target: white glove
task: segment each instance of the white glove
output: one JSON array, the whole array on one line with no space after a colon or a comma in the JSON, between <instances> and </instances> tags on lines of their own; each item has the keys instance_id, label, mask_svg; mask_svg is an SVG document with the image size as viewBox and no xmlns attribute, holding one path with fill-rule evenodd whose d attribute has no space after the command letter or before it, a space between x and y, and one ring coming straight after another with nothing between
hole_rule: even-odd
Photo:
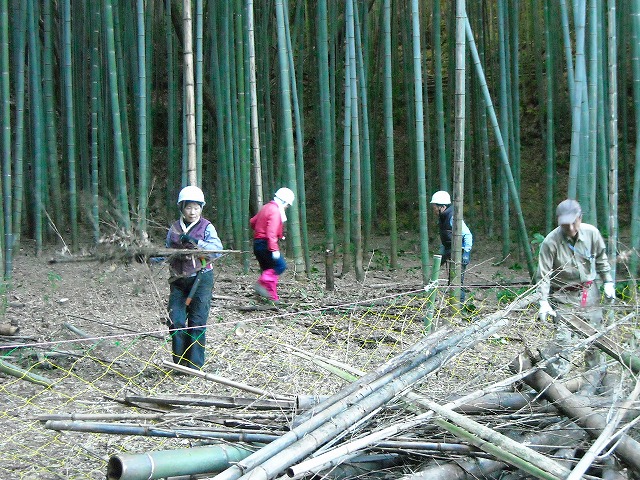
<instances>
[{"instance_id":1,"label":"white glove","mask_svg":"<svg viewBox=\"0 0 640 480\"><path fill-rule=\"evenodd\" d=\"M615 286L613 282L608 282L604 283L604 292L605 296L609 299L613 299L616 297L616 293Z\"/></svg>"},{"instance_id":2,"label":"white glove","mask_svg":"<svg viewBox=\"0 0 640 480\"><path fill-rule=\"evenodd\" d=\"M539 319L543 321L545 321L546 320L548 316L555 317L556 313L554 309L550 306L549 302L545 300L540 300L539 304L540 306L538 314Z\"/></svg>"},{"instance_id":3,"label":"white glove","mask_svg":"<svg viewBox=\"0 0 640 480\"><path fill-rule=\"evenodd\" d=\"M273 251L272 253L272 257L274 260L278 260L281 256L281 254L279 250L277 251Z\"/></svg>"}]
</instances>

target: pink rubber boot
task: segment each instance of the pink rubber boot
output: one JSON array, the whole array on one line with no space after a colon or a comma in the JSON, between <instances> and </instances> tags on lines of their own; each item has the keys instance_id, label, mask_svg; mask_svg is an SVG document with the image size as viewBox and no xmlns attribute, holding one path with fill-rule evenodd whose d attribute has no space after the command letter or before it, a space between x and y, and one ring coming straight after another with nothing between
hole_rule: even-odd
<instances>
[{"instance_id":1,"label":"pink rubber boot","mask_svg":"<svg viewBox=\"0 0 640 480\"><path fill-rule=\"evenodd\" d=\"M279 298L277 294L278 275L276 274L274 269L266 269L262 274L260 279L260 283L266 288L270 295L272 300L277 301Z\"/></svg>"},{"instance_id":2,"label":"pink rubber boot","mask_svg":"<svg viewBox=\"0 0 640 480\"><path fill-rule=\"evenodd\" d=\"M265 280L264 276L264 272L262 272L255 285L254 284L254 289L256 293L260 296L264 298L268 299L272 298L270 292L267 287L267 283Z\"/></svg>"}]
</instances>

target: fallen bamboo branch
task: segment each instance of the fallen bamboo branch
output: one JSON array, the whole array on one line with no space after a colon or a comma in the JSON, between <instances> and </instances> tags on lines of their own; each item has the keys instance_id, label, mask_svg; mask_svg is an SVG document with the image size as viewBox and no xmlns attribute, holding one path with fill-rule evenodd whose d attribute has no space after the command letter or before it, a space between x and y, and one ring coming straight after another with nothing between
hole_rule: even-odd
<instances>
[{"instance_id":1,"label":"fallen bamboo branch","mask_svg":"<svg viewBox=\"0 0 640 480\"><path fill-rule=\"evenodd\" d=\"M271 400L267 399L257 399L237 397L202 395L189 395L154 397L145 397L133 395L126 395L125 400L131 402L152 403L158 405L176 405L206 407L231 408L251 408L261 410L271 410L294 409L296 401L292 399L288 399L284 400L280 399Z\"/></svg>"},{"instance_id":2,"label":"fallen bamboo branch","mask_svg":"<svg viewBox=\"0 0 640 480\"><path fill-rule=\"evenodd\" d=\"M162 366L185 373L228 386L253 393L269 398L288 401L293 400L293 396L289 396L274 394L262 389L231 380L224 377L207 373L164 360Z\"/></svg>"},{"instance_id":3,"label":"fallen bamboo branch","mask_svg":"<svg viewBox=\"0 0 640 480\"><path fill-rule=\"evenodd\" d=\"M0 372L13 376L17 378L21 379L43 386L48 387L52 387L55 382L39 375L32 373L12 364L11 364L0 359Z\"/></svg>"},{"instance_id":4,"label":"fallen bamboo branch","mask_svg":"<svg viewBox=\"0 0 640 480\"><path fill-rule=\"evenodd\" d=\"M640 358L620 346L606 336L602 336L594 341L596 346L623 365L629 368L632 372L636 374L640 373ZM562 320L567 322L572 329L581 334L587 336L592 336L599 332L591 325L575 315L569 316L562 316ZM621 324L637 315L634 313L630 313L623 318L616 322L616 324Z\"/></svg>"},{"instance_id":5,"label":"fallen bamboo branch","mask_svg":"<svg viewBox=\"0 0 640 480\"><path fill-rule=\"evenodd\" d=\"M437 414L447 419L447 421L436 420L436 423L450 432L477 447L493 455L497 458L540 478L565 478L571 472L567 468L557 463L552 459L533 450L511 439L500 433L436 403L425 399L423 403ZM453 421L456 425L449 423Z\"/></svg>"},{"instance_id":6,"label":"fallen bamboo branch","mask_svg":"<svg viewBox=\"0 0 640 480\"><path fill-rule=\"evenodd\" d=\"M176 256L195 255L203 255L235 253L248 253L241 250L231 250L227 249L215 250L193 249L181 249L167 248L155 246L150 246L146 247L137 247L117 248L101 251L96 251L89 255L74 257L73 256L52 258L47 262L51 264L59 263L98 262L104 262L114 260L131 260L135 259L143 262L149 258L164 258L168 259Z\"/></svg>"},{"instance_id":7,"label":"fallen bamboo branch","mask_svg":"<svg viewBox=\"0 0 640 480\"><path fill-rule=\"evenodd\" d=\"M59 431L68 431L125 435L172 438L216 439L233 442L266 443L276 440L280 435L268 433L242 432L238 431L202 430L204 429L183 427L174 429L160 428L149 425L142 425L118 423L68 421L56 421L50 420L45 422L44 428Z\"/></svg>"}]
</instances>

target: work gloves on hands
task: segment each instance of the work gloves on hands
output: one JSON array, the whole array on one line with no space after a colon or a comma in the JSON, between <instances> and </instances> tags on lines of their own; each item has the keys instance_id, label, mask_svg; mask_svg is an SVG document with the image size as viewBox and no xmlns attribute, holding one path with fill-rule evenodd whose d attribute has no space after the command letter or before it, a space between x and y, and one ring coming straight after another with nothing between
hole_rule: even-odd
<instances>
[{"instance_id":1,"label":"work gloves on hands","mask_svg":"<svg viewBox=\"0 0 640 480\"><path fill-rule=\"evenodd\" d=\"M539 305L539 309L538 316L540 320L545 321L549 316L553 317L557 316L555 311L550 305L548 301L544 300L540 300Z\"/></svg>"},{"instance_id":2,"label":"work gloves on hands","mask_svg":"<svg viewBox=\"0 0 640 480\"><path fill-rule=\"evenodd\" d=\"M184 233L180 235L180 240L183 245L186 244L191 244L197 246L198 242L198 240L191 236L185 233Z\"/></svg>"},{"instance_id":3,"label":"work gloves on hands","mask_svg":"<svg viewBox=\"0 0 640 480\"><path fill-rule=\"evenodd\" d=\"M468 265L470 261L470 251L464 251L463 249L462 255L462 259L461 261L462 265Z\"/></svg>"},{"instance_id":4,"label":"work gloves on hands","mask_svg":"<svg viewBox=\"0 0 640 480\"><path fill-rule=\"evenodd\" d=\"M609 299L615 299L616 295L616 293L615 286L613 282L608 282L604 283L604 292L605 296Z\"/></svg>"},{"instance_id":5,"label":"work gloves on hands","mask_svg":"<svg viewBox=\"0 0 640 480\"><path fill-rule=\"evenodd\" d=\"M281 255L280 251L278 250L272 252L272 257L275 261L276 260L280 259Z\"/></svg>"}]
</instances>

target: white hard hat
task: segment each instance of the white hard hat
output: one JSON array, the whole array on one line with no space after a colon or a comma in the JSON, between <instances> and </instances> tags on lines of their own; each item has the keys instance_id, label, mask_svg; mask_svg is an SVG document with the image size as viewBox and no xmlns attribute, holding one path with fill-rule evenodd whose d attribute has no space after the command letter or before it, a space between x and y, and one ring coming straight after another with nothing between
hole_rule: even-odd
<instances>
[{"instance_id":1,"label":"white hard hat","mask_svg":"<svg viewBox=\"0 0 640 480\"><path fill-rule=\"evenodd\" d=\"M433 194L430 204L448 205L451 204L451 199L449 193L445 191L438 191Z\"/></svg>"},{"instance_id":2,"label":"white hard hat","mask_svg":"<svg viewBox=\"0 0 640 480\"><path fill-rule=\"evenodd\" d=\"M201 189L196 186L185 186L180 192L178 198L178 206L181 202L186 201L196 202L204 206L206 202L205 203L204 195Z\"/></svg>"},{"instance_id":3,"label":"white hard hat","mask_svg":"<svg viewBox=\"0 0 640 480\"><path fill-rule=\"evenodd\" d=\"M280 200L286 204L290 205L294 202L295 196L292 190L288 188L284 187L282 187L277 190L274 197Z\"/></svg>"}]
</instances>

